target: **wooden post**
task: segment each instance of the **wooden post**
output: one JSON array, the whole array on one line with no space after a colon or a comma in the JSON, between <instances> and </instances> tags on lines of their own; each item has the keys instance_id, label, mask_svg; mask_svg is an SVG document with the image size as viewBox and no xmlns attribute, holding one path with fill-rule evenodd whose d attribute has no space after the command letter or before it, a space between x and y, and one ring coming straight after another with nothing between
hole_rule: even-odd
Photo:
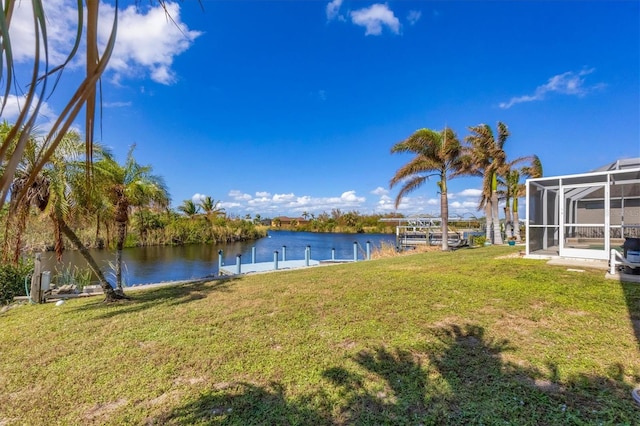
<instances>
[{"instance_id":1,"label":"wooden post","mask_svg":"<svg viewBox=\"0 0 640 426\"><path fill-rule=\"evenodd\" d=\"M42 303L41 280L41 254L36 252L34 266L34 271L31 280L31 284L30 297L32 302L37 303Z\"/></svg>"}]
</instances>

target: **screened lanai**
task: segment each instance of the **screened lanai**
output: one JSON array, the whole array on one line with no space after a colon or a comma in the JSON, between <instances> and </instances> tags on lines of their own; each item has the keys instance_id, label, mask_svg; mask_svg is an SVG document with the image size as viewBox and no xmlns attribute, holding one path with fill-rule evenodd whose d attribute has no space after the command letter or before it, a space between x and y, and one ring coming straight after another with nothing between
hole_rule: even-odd
<instances>
[{"instance_id":1,"label":"screened lanai","mask_svg":"<svg viewBox=\"0 0 640 426\"><path fill-rule=\"evenodd\" d=\"M611 249L622 249L626 237L640 237L640 158L619 160L592 172L580 174L532 179L526 181L527 212L526 239L526 255L535 255L608 260Z\"/></svg>"}]
</instances>

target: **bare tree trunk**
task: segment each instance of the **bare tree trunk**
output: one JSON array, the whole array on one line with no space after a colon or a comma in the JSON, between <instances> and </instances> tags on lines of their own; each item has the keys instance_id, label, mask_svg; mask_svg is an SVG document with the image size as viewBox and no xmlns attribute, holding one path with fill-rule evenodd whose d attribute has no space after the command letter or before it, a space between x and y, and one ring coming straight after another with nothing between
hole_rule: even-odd
<instances>
[{"instance_id":1,"label":"bare tree trunk","mask_svg":"<svg viewBox=\"0 0 640 426\"><path fill-rule=\"evenodd\" d=\"M62 218L58 217L60 228L63 233L79 251L95 275L97 276L101 286L105 295L105 302L110 302L126 298L126 296L116 293L112 286L107 281L99 267L87 249L82 243L75 233L68 226Z\"/></svg>"}]
</instances>

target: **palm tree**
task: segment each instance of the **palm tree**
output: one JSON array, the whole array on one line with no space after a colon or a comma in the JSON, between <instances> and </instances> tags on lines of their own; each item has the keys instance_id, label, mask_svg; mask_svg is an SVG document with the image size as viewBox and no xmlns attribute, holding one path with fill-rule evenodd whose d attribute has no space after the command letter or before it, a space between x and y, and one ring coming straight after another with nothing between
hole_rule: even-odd
<instances>
[{"instance_id":1,"label":"palm tree","mask_svg":"<svg viewBox=\"0 0 640 426\"><path fill-rule=\"evenodd\" d=\"M396 171L390 182L390 189L402 182L402 187L395 200L395 205L397 209L403 197L418 188L431 177L436 175L439 179L437 183L440 191L442 243L442 251L448 250L448 213L447 180L454 178L463 174L463 151L460 143L452 129L446 128L440 132L424 128L418 130L406 139L395 144L391 149L391 153L410 153L415 154L412 160Z\"/></svg>"},{"instance_id":2,"label":"palm tree","mask_svg":"<svg viewBox=\"0 0 640 426\"><path fill-rule=\"evenodd\" d=\"M212 217L216 217L224 214L224 208L221 208L220 205L221 201L217 201L210 196L206 196L200 201L199 205L204 212L207 218Z\"/></svg>"},{"instance_id":3,"label":"palm tree","mask_svg":"<svg viewBox=\"0 0 640 426\"><path fill-rule=\"evenodd\" d=\"M11 191L10 200L10 213L5 224L5 232L3 256L3 260L15 263L19 260L22 248L22 237L26 228L31 206L36 206L41 212L45 209L49 201L50 180L48 171L41 171L31 183L27 186L36 163L38 162L40 147L38 141L31 135L27 140L22 157L16 168L16 172L10 186ZM6 136L6 130L11 127L5 122L2 127L2 137Z\"/></svg>"},{"instance_id":4,"label":"palm tree","mask_svg":"<svg viewBox=\"0 0 640 426\"><path fill-rule=\"evenodd\" d=\"M513 217L513 223L511 227L513 237L517 242L521 241L519 221L518 201L520 197L525 196L526 189L524 183L520 183L520 178L535 178L542 177L543 173L542 165L538 156L535 155L530 158L530 163L518 169L515 168L514 162L509 163L508 167L505 173L504 179L505 185L505 197L506 203L505 212L507 224ZM509 236L509 229L507 229L507 236ZM509 203L512 198L512 204Z\"/></svg>"},{"instance_id":5,"label":"palm tree","mask_svg":"<svg viewBox=\"0 0 640 426\"><path fill-rule=\"evenodd\" d=\"M122 252L127 232L127 225L129 221L131 208L153 205L164 209L169 203L169 194L163 179L159 176L152 174L152 167L139 165L133 156L134 144L129 151L124 165L120 165L111 157L102 158L94 167L96 176L100 178L111 202L114 207L114 218L117 230L115 271L116 277L116 291L122 294Z\"/></svg>"},{"instance_id":6,"label":"palm tree","mask_svg":"<svg viewBox=\"0 0 640 426\"><path fill-rule=\"evenodd\" d=\"M486 240L498 245L503 243L500 225L498 206L498 177L504 172L506 161L506 155L504 151L504 145L510 134L506 125L499 121L497 125L498 135L496 139L490 125L484 124L470 127L471 135L467 136L466 140L470 145L465 162L465 168L469 174L483 177L481 201L478 209L484 208L486 217Z\"/></svg>"},{"instance_id":7,"label":"palm tree","mask_svg":"<svg viewBox=\"0 0 640 426\"><path fill-rule=\"evenodd\" d=\"M177 209L182 212L188 217L191 219L196 215L197 215L199 211L199 207L193 200L189 199L183 201L182 205L178 206Z\"/></svg>"},{"instance_id":8,"label":"palm tree","mask_svg":"<svg viewBox=\"0 0 640 426\"><path fill-rule=\"evenodd\" d=\"M107 281L98 265L85 246L67 223L67 218L73 216L87 183L84 177L85 163L83 159L85 146L77 132L69 132L62 138L58 149L54 155L49 157L44 168L35 175L35 179L30 179L33 169L38 162L43 142L30 137L23 158L19 164L11 186L11 206L19 212L16 217L18 219L14 230L17 235L15 254L19 253L21 235L26 224L23 220L23 212L28 212L30 206L34 206L41 212L46 214L52 221L54 228L55 251L60 261L63 249L62 235L66 236L83 257L97 278L105 294L105 301L111 301L121 298ZM96 143L93 147L94 155L107 155ZM31 181L29 188L25 191L24 186Z\"/></svg>"}]
</instances>

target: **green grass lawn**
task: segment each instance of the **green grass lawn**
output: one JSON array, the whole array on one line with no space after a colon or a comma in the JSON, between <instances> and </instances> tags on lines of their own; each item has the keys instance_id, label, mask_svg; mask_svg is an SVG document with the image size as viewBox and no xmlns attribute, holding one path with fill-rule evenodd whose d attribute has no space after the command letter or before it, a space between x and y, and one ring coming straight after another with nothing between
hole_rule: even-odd
<instances>
[{"instance_id":1,"label":"green grass lawn","mask_svg":"<svg viewBox=\"0 0 640 426\"><path fill-rule=\"evenodd\" d=\"M518 252L516 247L490 247L445 253L426 253L359 263L248 276L132 292L133 300L105 306L99 298L67 301L64 305L21 306L0 314L0 425L25 424L232 424L243 425L350 424L361 425L496 424L531 425L640 424L640 408L631 397L631 389L640 383L640 284L626 284L604 279L604 271L569 272L566 267L548 265L543 261L499 257Z\"/></svg>"}]
</instances>

